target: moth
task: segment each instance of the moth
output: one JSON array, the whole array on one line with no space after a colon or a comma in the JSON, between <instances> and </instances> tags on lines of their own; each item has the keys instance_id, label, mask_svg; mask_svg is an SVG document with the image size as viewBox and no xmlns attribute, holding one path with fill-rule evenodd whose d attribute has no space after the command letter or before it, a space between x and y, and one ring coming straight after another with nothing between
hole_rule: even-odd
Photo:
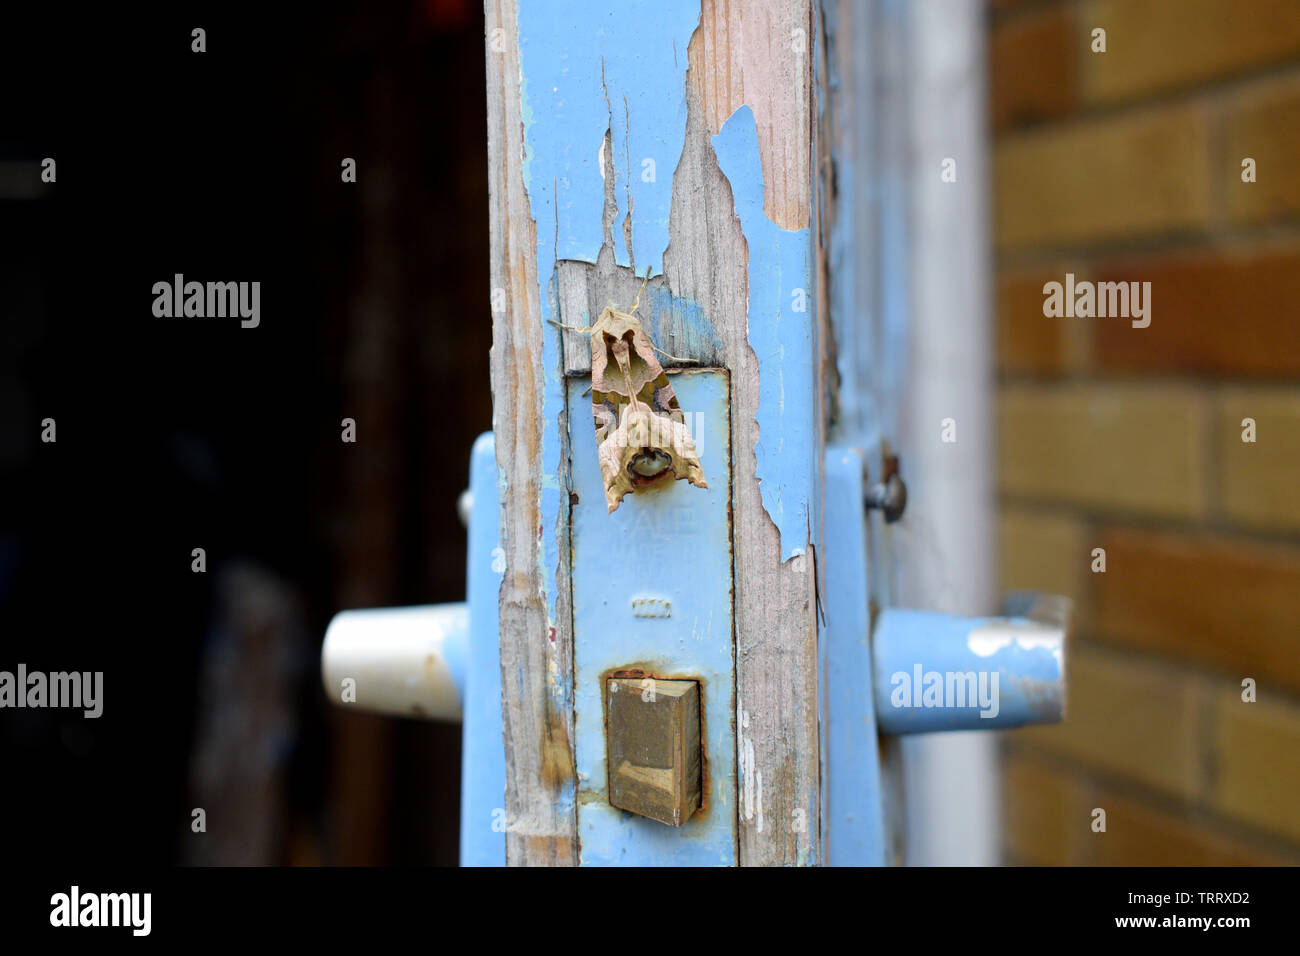
<instances>
[{"instance_id":1,"label":"moth","mask_svg":"<svg viewBox=\"0 0 1300 956\"><path fill-rule=\"evenodd\" d=\"M555 325L591 336L592 411L599 459L608 512L615 511L627 493L666 479L685 480L700 488L708 488L692 436L673 390L655 352L674 358L652 343L635 315L650 272L627 313L608 305L590 328Z\"/></svg>"}]
</instances>

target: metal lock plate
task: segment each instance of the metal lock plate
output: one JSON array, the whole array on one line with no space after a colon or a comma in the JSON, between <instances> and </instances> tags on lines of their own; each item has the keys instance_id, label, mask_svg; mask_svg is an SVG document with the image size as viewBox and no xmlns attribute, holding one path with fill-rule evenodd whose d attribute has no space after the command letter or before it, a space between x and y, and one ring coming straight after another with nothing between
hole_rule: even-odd
<instances>
[{"instance_id":1,"label":"metal lock plate","mask_svg":"<svg viewBox=\"0 0 1300 956\"><path fill-rule=\"evenodd\" d=\"M729 382L724 369L668 372L698 450L709 488L671 480L629 493L614 513L607 511L592 421L588 377L574 375L567 380L571 509L570 530L574 665L575 752L580 863L584 865L734 865L736 861L736 758L730 505L731 473ZM658 679L698 682L700 716L701 804L678 828L619 808L611 801L606 729L608 680L638 672Z\"/></svg>"},{"instance_id":2,"label":"metal lock plate","mask_svg":"<svg viewBox=\"0 0 1300 956\"><path fill-rule=\"evenodd\" d=\"M661 680L646 678L610 678L607 682L606 706L607 714L608 795L611 805L675 827L681 826L700 805L701 772L699 683L687 680Z\"/></svg>"}]
</instances>

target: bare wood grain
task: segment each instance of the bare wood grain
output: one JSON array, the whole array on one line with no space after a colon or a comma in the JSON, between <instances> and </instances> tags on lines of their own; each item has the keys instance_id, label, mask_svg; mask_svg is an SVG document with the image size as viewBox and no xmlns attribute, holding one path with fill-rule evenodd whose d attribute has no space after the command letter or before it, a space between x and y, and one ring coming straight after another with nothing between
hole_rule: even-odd
<instances>
[{"instance_id":1,"label":"bare wood grain","mask_svg":"<svg viewBox=\"0 0 1300 956\"><path fill-rule=\"evenodd\" d=\"M656 292L668 292L668 284L664 276L655 276L640 294L641 306L636 313L649 337L662 352L658 357L663 368L709 366L723 365L723 352L708 320L688 313L679 300L655 296ZM567 326L588 326L608 304L626 312L641 290L643 278L635 278L631 270L622 266L608 271L595 264L563 259L557 264L560 320ZM591 347L589 335L574 328L563 329L565 375L589 374L591 366Z\"/></svg>"},{"instance_id":2,"label":"bare wood grain","mask_svg":"<svg viewBox=\"0 0 1300 956\"><path fill-rule=\"evenodd\" d=\"M515 0L489 0L485 3L492 285L506 292L506 309L494 313L491 364L498 469L507 479L502 504L501 533L506 565L500 596L500 628L506 773L507 863L511 865L575 865L577 860L576 815L554 796L572 781L572 711L556 707L549 674L571 675L571 618L566 603L558 604L555 641L550 640L545 593L557 583L542 581L539 557L542 533L540 511L542 448L543 324L537 269L537 234L524 181L519 49Z\"/></svg>"},{"instance_id":3,"label":"bare wood grain","mask_svg":"<svg viewBox=\"0 0 1300 956\"><path fill-rule=\"evenodd\" d=\"M698 60L699 69L694 71L695 92L707 126L715 136L737 107L748 105L754 114L765 186L764 211L775 224L790 230L808 227L811 213L811 59L813 44L811 13L807 0L703 0L701 11Z\"/></svg>"}]
</instances>

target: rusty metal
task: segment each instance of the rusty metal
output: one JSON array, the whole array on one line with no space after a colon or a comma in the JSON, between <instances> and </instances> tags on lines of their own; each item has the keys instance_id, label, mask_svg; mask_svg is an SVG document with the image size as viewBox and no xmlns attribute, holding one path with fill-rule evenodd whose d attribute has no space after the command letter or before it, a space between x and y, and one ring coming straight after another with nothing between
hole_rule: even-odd
<instances>
[{"instance_id":1,"label":"rusty metal","mask_svg":"<svg viewBox=\"0 0 1300 956\"><path fill-rule=\"evenodd\" d=\"M885 471L881 481L867 488L864 497L864 504L867 509L879 509L885 521L889 523L895 522L901 518L907 504L907 489L898 471L898 457L891 456L886 459Z\"/></svg>"}]
</instances>

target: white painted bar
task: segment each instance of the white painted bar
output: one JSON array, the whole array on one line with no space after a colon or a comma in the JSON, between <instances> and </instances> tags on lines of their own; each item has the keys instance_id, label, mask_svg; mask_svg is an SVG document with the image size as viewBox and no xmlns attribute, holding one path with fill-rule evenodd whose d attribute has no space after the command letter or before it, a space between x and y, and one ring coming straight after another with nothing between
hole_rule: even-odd
<instances>
[{"instance_id":1,"label":"white painted bar","mask_svg":"<svg viewBox=\"0 0 1300 956\"><path fill-rule=\"evenodd\" d=\"M989 176L986 107L985 5L964 0L923 0L907 4L905 74L908 171L911 321L910 366L905 380L900 441L904 476L909 486L910 539L903 560L901 604L964 615L991 614L997 602L993 467L991 268L988 204ZM910 865L996 865L1000 857L1000 802L996 736L959 733L910 738L903 742L905 788L907 795L906 863ZM956 442L941 442L941 421L955 419ZM945 159L955 160L956 182L944 182L941 173Z\"/></svg>"},{"instance_id":2,"label":"white painted bar","mask_svg":"<svg viewBox=\"0 0 1300 956\"><path fill-rule=\"evenodd\" d=\"M325 693L335 705L379 713L415 718L461 722L465 666L469 629L469 611L465 603L398 608L388 608L344 611L334 616L328 628L322 649L322 671ZM355 700L345 698L345 680L354 681Z\"/></svg>"}]
</instances>

